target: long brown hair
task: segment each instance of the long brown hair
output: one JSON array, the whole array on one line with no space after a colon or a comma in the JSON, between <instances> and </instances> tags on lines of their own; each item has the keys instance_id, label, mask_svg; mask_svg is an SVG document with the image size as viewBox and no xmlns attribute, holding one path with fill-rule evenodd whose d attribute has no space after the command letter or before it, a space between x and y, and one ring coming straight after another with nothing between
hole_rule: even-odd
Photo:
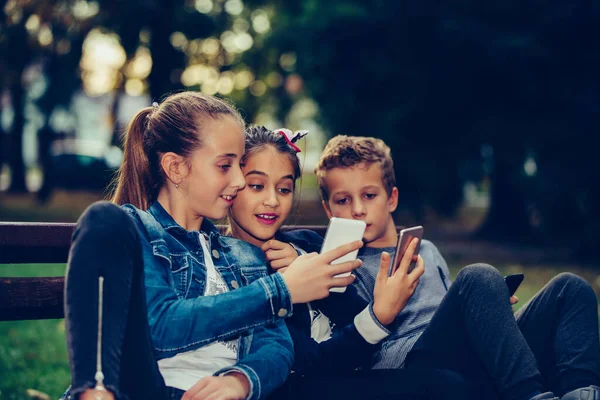
<instances>
[{"instance_id":1,"label":"long brown hair","mask_svg":"<svg viewBox=\"0 0 600 400\"><path fill-rule=\"evenodd\" d=\"M172 152L188 159L192 152L202 146L202 126L206 119L215 119L225 116L233 117L243 128L245 124L238 111L226 101L197 92L182 92L168 96L160 105L155 104L151 107L147 107L138 112L130 122L125 132L124 151L124 160L115 177L116 187L111 201L119 205L129 203L145 211L157 197L165 179L160 163L160 157L167 152Z\"/></svg>"}]
</instances>

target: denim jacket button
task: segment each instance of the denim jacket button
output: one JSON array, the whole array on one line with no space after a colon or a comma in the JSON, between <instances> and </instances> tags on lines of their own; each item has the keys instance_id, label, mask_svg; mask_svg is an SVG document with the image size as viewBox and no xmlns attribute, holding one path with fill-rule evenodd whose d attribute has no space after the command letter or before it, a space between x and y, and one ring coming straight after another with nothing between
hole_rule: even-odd
<instances>
[{"instance_id":1,"label":"denim jacket button","mask_svg":"<svg viewBox=\"0 0 600 400\"><path fill-rule=\"evenodd\" d=\"M213 249L212 252L212 256L217 259L220 257L219 252L215 249Z\"/></svg>"},{"instance_id":2,"label":"denim jacket button","mask_svg":"<svg viewBox=\"0 0 600 400\"><path fill-rule=\"evenodd\" d=\"M278 316L283 318L284 317L287 315L287 310L283 308L279 309L277 316L278 314Z\"/></svg>"},{"instance_id":3,"label":"denim jacket button","mask_svg":"<svg viewBox=\"0 0 600 400\"><path fill-rule=\"evenodd\" d=\"M239 288L239 285L237 281L236 280L232 280L234 281L231 281L231 286L235 289Z\"/></svg>"}]
</instances>

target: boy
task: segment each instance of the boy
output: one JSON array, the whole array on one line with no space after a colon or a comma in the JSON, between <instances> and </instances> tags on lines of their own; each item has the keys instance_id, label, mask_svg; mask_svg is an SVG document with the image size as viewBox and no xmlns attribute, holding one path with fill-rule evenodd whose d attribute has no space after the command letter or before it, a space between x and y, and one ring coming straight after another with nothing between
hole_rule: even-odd
<instances>
[{"instance_id":1,"label":"boy","mask_svg":"<svg viewBox=\"0 0 600 400\"><path fill-rule=\"evenodd\" d=\"M437 249L431 242L422 241L420 253L425 263L425 271L416 290L406 306L396 318L397 329L383 344L373 360L373 368L397 368L415 366L453 369L471 379L489 381L503 399L556 399L551 392L542 393L546 387L563 396L561 400L600 399L600 348L598 334L597 302L594 292L586 282L572 274L561 274L555 278L518 312L515 320L510 306L517 298L510 298L502 277L493 267L481 264L464 268L451 287L447 265ZM315 170L318 179L323 205L328 216L364 220L368 225L363 239L365 244L359 255L363 262L362 267L355 271L357 291L367 300L371 300L381 252L394 253L397 235L391 213L396 209L398 197L390 150L381 140L373 138L338 136L329 141Z\"/></svg>"}]
</instances>

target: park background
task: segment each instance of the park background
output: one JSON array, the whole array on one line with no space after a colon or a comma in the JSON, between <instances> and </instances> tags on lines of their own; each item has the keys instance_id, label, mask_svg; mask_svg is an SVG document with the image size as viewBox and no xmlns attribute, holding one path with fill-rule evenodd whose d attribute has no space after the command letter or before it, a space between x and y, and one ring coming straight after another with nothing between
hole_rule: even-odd
<instances>
[{"instance_id":1,"label":"park background","mask_svg":"<svg viewBox=\"0 0 600 400\"><path fill-rule=\"evenodd\" d=\"M197 90L233 100L248 122L311 131L301 144L304 173L292 224L326 224L312 170L327 139L336 134L376 136L391 146L401 202L394 219L398 225L424 224L426 238L436 242L454 274L467 263L482 261L496 265L503 273L524 272L527 278L517 293L523 303L560 271L573 271L585 277L600 295L600 188L597 137L600 126L600 1L477 1L305 0L0 0L0 221L74 222L89 203L109 196L108 184L121 159L122 129L135 112L175 90ZM69 382L63 320L0 322L0 399L57 398ZM0 276L47 276L64 274L64 265L0 265Z\"/></svg>"}]
</instances>

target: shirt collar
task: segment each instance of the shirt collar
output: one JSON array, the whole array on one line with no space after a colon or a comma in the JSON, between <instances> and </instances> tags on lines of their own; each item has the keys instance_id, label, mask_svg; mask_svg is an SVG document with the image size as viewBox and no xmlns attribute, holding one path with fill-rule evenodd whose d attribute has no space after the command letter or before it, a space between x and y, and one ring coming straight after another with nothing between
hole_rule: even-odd
<instances>
[{"instance_id":1,"label":"shirt collar","mask_svg":"<svg viewBox=\"0 0 600 400\"><path fill-rule=\"evenodd\" d=\"M168 231L172 231L173 233L186 234L189 232L182 227L181 227L163 207L158 201L154 201L147 211ZM221 238L217 229L213 223L207 218L204 218L199 231L205 233L209 236L211 242L216 239L222 247L229 247Z\"/></svg>"}]
</instances>

